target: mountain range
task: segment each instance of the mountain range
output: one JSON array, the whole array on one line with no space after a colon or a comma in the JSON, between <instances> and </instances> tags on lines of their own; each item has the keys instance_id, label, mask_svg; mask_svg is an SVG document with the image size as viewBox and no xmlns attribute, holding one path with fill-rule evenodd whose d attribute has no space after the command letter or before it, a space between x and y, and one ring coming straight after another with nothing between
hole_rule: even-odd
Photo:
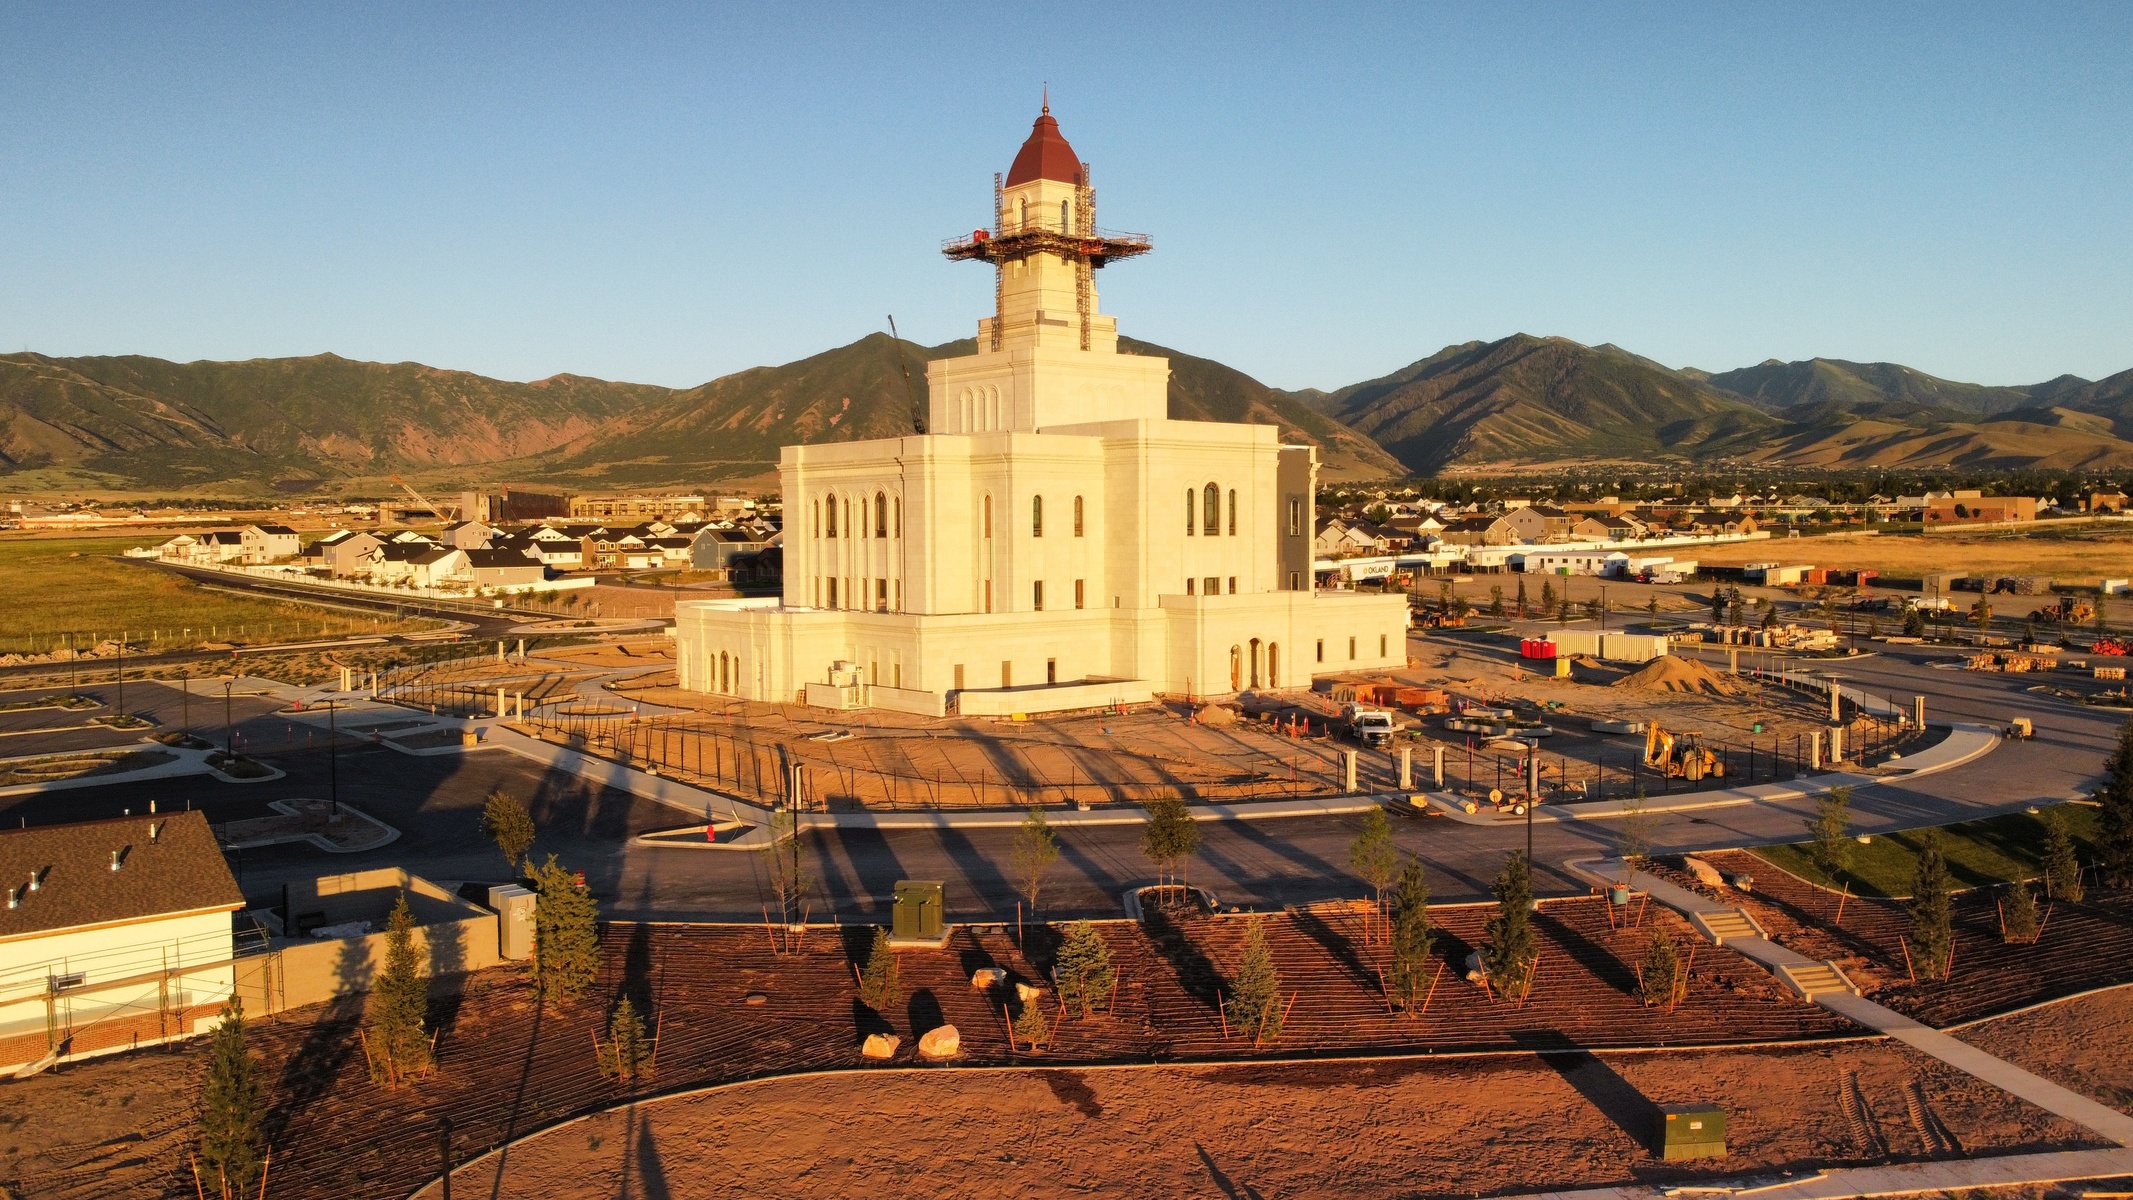
<instances>
[{"instance_id":1,"label":"mountain range","mask_svg":"<svg viewBox=\"0 0 2133 1200\"><path fill-rule=\"evenodd\" d=\"M524 384L410 363L364 363L331 356L181 364L153 358L0 355L0 486L12 491L129 490L182 494L382 490L390 474L451 486L508 482L572 487L758 485L768 481L781 444L894 436L912 430L928 360L972 352L969 340L924 347L877 334L795 362L746 370L686 390L560 375ZM1816 359L1713 372L1670 368L1617 347L1522 335L1450 346L1388 375L1332 390L1277 390L1219 362L1124 338L1122 351L1170 358L1172 418L1275 424L1285 438L1319 445L1326 479L1535 469L1576 464L1780 464L1832 468L2133 469L2133 370L2094 382L2068 376L2029 386L1994 387L1943 380L1897 364Z\"/></svg>"}]
</instances>

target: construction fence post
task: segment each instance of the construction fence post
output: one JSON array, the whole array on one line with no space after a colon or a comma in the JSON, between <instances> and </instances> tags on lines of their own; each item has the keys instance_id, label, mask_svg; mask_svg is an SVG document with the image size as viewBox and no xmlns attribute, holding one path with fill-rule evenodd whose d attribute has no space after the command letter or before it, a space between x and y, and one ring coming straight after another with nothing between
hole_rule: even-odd
<instances>
[{"instance_id":1,"label":"construction fence post","mask_svg":"<svg viewBox=\"0 0 2133 1200\"><path fill-rule=\"evenodd\" d=\"M1343 762L1344 790L1346 794L1352 794L1358 791L1357 752L1353 750L1343 750L1342 754Z\"/></svg>"}]
</instances>

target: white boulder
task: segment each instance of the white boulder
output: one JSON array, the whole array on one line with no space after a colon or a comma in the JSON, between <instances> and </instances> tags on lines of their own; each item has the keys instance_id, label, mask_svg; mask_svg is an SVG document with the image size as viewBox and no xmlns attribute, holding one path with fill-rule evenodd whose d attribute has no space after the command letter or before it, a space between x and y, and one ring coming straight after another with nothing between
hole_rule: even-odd
<instances>
[{"instance_id":1,"label":"white boulder","mask_svg":"<svg viewBox=\"0 0 2133 1200\"><path fill-rule=\"evenodd\" d=\"M1005 983L1007 976L1006 969L994 967L976 969L971 978L972 989L983 990L999 986Z\"/></svg>"},{"instance_id":2,"label":"white boulder","mask_svg":"<svg viewBox=\"0 0 2133 1200\"><path fill-rule=\"evenodd\" d=\"M920 1054L929 1058L949 1058L959 1051L959 1033L954 1025L942 1025L926 1032L919 1038L918 1049Z\"/></svg>"},{"instance_id":3,"label":"white boulder","mask_svg":"<svg viewBox=\"0 0 2133 1200\"><path fill-rule=\"evenodd\" d=\"M1020 1002L1027 1004L1040 998L1043 993L1041 988L1027 984L1017 983L1016 988L1017 997Z\"/></svg>"},{"instance_id":4,"label":"white boulder","mask_svg":"<svg viewBox=\"0 0 2133 1200\"><path fill-rule=\"evenodd\" d=\"M898 1036L876 1033L867 1035L862 1047L862 1056L874 1059L889 1059L893 1057L900 1042Z\"/></svg>"}]
</instances>

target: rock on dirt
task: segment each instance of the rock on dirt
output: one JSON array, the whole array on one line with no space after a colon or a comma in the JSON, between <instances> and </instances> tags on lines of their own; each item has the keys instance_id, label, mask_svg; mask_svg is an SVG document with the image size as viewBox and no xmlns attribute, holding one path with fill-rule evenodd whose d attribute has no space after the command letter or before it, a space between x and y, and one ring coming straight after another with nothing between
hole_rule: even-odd
<instances>
[{"instance_id":1,"label":"rock on dirt","mask_svg":"<svg viewBox=\"0 0 2133 1200\"><path fill-rule=\"evenodd\" d=\"M954 1056L959 1048L959 1032L954 1025L943 1025L928 1031L920 1037L918 1047L920 1054L929 1058L946 1058Z\"/></svg>"},{"instance_id":2,"label":"rock on dirt","mask_svg":"<svg viewBox=\"0 0 2133 1200\"><path fill-rule=\"evenodd\" d=\"M888 1059L893 1057L900 1042L899 1037L876 1033L867 1035L861 1050L863 1057L877 1059Z\"/></svg>"}]
</instances>

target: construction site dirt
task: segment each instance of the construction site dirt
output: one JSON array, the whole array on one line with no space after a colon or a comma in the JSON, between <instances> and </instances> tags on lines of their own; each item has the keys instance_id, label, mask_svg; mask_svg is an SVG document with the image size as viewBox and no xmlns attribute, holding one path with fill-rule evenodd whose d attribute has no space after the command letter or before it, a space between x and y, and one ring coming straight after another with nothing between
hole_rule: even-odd
<instances>
[{"instance_id":1,"label":"construction site dirt","mask_svg":"<svg viewBox=\"0 0 2133 1200\"><path fill-rule=\"evenodd\" d=\"M1014 981L1040 985L1051 930L1027 927L1025 956L1012 926L958 929L945 949L899 951L905 1001L879 1015L858 1003L853 965L870 935L866 927L814 928L780 954L764 927L615 925L604 930L601 980L578 1004L538 1013L518 969L479 972L433 1001L440 1071L400 1090L373 1086L363 1064L360 997L254 1022L253 1033L271 1098L275 1197L403 1197L436 1172L437 1118L450 1116L461 1162L545 1125L611 1106L633 1092L599 1074L592 1036L619 995L635 995L651 1014L657 1073L637 1095L798 1072L861 1067L858 1045L865 1032L889 1030L904 1037L895 1065L913 1065L916 1033L946 1023L961 1032L954 1065L1085 1065L1490 1052L1516 1056L1575 1048L1732 1046L1744 1043L1841 1044L1843 1054L1874 1053L1854 1026L1785 992L1758 965L1702 942L1659 906L1611 915L1604 898L1544 901L1535 923L1540 939L1537 982L1524 1003L1493 996L1460 977L1468 949L1480 944L1490 905L1437 908L1439 971L1425 1011L1411 1017L1388 1011L1377 977L1383 952L1368 904L1332 904L1279 914L1189 917L1174 924L1099 923L1121 977L1116 998L1094 1017L1062 1019L1041 1055L1010 1039L1003 990L973 990L972 972L997 965ZM183 1107L204 1052L198 1044L78 1065L8 1088L9 1108L23 1116L8 1133L7 1171L32 1195L191 1194L182 1156L191 1113L126 1110L133 1137L89 1143L46 1122L129 1095ZM1279 1041L1259 1047L1226 1025L1221 992L1252 921L1261 920L1292 1009ZM1687 997L1672 1012L1635 999L1637 964L1655 925L1694 949ZM2066 1144L2079 1136L2033 1112L2010 1125L1943 1114L1964 1135L2006 1145ZM839 1078L814 1084L811 1097L859 1088L851 1105L871 1110L874 1084ZM1819 1134L1776 1155L1789 1163L1828 1155ZM1700 1098L1649 1084L1652 1103ZM1533 1072L1532 1058L1481 1060ZM1468 1064L1446 1078L1476 1080L1481 1067ZM1298 1063L1304 1078L1336 1068Z\"/></svg>"}]
</instances>

